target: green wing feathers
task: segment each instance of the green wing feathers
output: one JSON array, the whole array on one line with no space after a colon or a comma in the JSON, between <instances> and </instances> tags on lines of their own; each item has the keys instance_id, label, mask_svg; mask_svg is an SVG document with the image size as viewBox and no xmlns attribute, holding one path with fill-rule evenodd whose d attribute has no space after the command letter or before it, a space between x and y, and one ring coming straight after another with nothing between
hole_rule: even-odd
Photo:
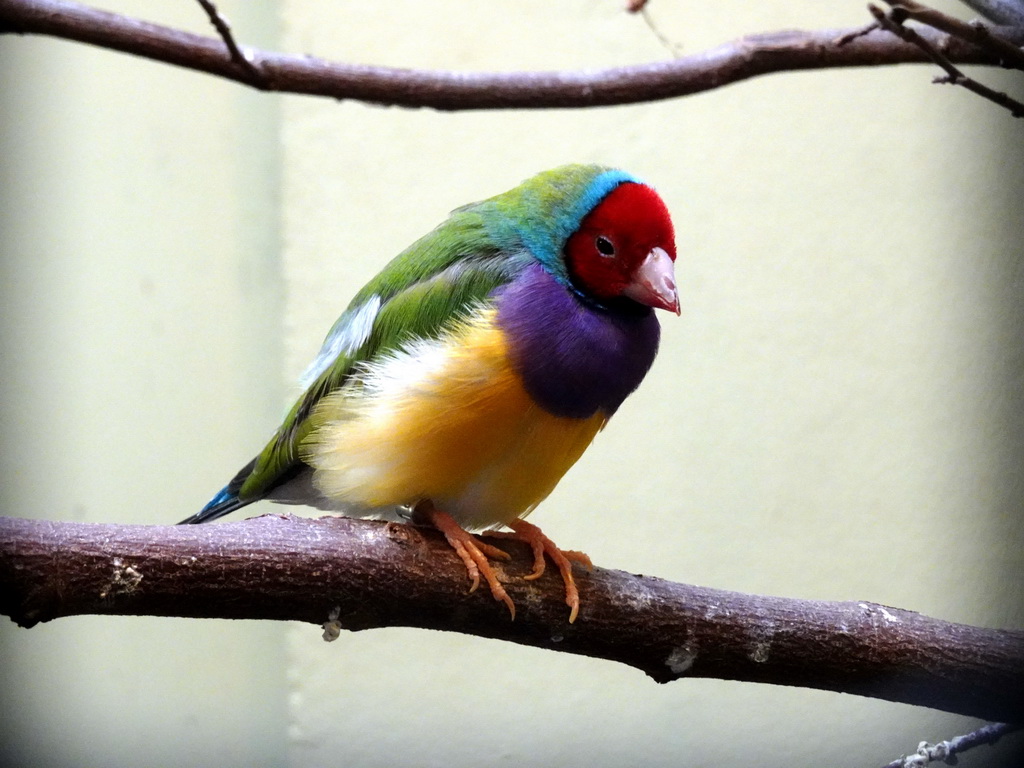
<instances>
[{"instance_id":1,"label":"green wing feathers","mask_svg":"<svg viewBox=\"0 0 1024 768\"><path fill-rule=\"evenodd\" d=\"M485 301L496 288L512 279L525 263L525 259L501 249L488 234L482 216L468 207L455 212L448 220L397 256L357 294L326 338L321 356L335 354L333 347L337 347L336 356L316 376L291 409L283 423L268 444L228 485L243 502L259 499L302 469L299 446L312 429L310 418L317 403L326 395L347 384L358 368L419 339L436 338Z\"/></svg>"}]
</instances>

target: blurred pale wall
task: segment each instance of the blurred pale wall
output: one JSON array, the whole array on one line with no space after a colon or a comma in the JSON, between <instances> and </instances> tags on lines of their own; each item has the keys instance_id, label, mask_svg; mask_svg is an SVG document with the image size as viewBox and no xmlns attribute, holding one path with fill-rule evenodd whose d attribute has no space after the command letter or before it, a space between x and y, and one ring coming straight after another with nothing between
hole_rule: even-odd
<instances>
[{"instance_id":1,"label":"blurred pale wall","mask_svg":"<svg viewBox=\"0 0 1024 768\"><path fill-rule=\"evenodd\" d=\"M3 195L3 513L67 519L168 522L191 512L256 449L296 390L291 387L348 297L390 257L460 204L501 191L538 170L572 160L620 164L657 185L677 218L683 316L663 318L663 351L649 378L533 519L563 546L587 550L600 565L719 587L808 598L873 600L975 625L1024 628L1024 477L1022 130L1009 116L965 93L930 85L927 67L774 76L676 102L597 111L444 115L293 97L261 96L203 76L57 41L0 39ZM976 724L965 718L848 696L699 679L659 687L628 667L455 635L396 629L348 635L328 646L314 627L85 617L23 631L2 624L4 756L25 764L386 766L873 765ZM436 1L328 4L286 1L278 40L268 11L224 3L242 40L356 62L466 69L598 67L667 56L640 18L624 16L617 1L457 3ZM716 3L651 3L661 31L691 53L751 31L860 24L863 3ZM149 18L206 30L189 4L154 3ZM972 755L970 765L1004 765L1012 746Z\"/></svg>"},{"instance_id":2,"label":"blurred pale wall","mask_svg":"<svg viewBox=\"0 0 1024 768\"><path fill-rule=\"evenodd\" d=\"M285 390L281 382L278 103L215 79L64 41L0 36L0 230L3 387L0 408L3 514L96 522L170 523L193 512L272 428ZM20 630L4 618L0 626L0 766L75 766L272 765L285 761L284 627L261 623L82 617ZM210 28L197 3L149 3L149 18L207 34ZM278 26L274 9L246 9L246 35L272 46ZM242 2L224 6L242 22ZM120 10L139 13L138 4L123 2Z\"/></svg>"}]
</instances>

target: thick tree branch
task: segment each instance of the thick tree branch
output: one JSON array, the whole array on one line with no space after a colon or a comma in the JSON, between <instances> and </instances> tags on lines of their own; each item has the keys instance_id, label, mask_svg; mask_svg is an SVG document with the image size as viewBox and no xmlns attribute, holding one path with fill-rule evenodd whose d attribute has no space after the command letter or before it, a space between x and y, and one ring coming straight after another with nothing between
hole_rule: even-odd
<instances>
[{"instance_id":1,"label":"thick tree branch","mask_svg":"<svg viewBox=\"0 0 1024 768\"><path fill-rule=\"evenodd\" d=\"M503 73L470 73L416 70L335 63L312 57L261 51L242 47L243 62L232 56L222 39L205 37L60 0L0 0L0 33L43 34L88 43L228 78L263 90L316 95L387 105L453 110L527 108L575 108L654 101L684 96L774 72L928 62L926 54L917 46L879 30L857 35L853 30L792 31L749 36L704 52L663 62L600 70ZM922 29L920 35L950 61L959 64L999 64L991 51L932 29ZM1024 44L1024 30L1000 27L992 30L1016 45Z\"/></svg>"},{"instance_id":2,"label":"thick tree branch","mask_svg":"<svg viewBox=\"0 0 1024 768\"><path fill-rule=\"evenodd\" d=\"M817 688L921 705L998 721L1024 722L1024 633L954 624L870 603L836 603L758 596L697 587L600 568L578 575L583 608L576 623L569 625L561 580L551 572L533 583L518 578L529 571L533 558L517 542L501 541L515 556L504 568L508 591L518 606L516 621L483 591L468 596L464 568L436 531L402 525L340 518L311 519L270 515L244 521L206 526L132 526L66 523L0 518L0 611L23 626L79 613L296 620L356 630L388 626L411 626L460 632L621 662L639 668L660 683L684 677L708 677Z\"/></svg>"},{"instance_id":3,"label":"thick tree branch","mask_svg":"<svg viewBox=\"0 0 1024 768\"><path fill-rule=\"evenodd\" d=\"M996 23L1014 26L1024 26L1024 5L1018 0L961 0L967 5L988 19Z\"/></svg>"}]
</instances>

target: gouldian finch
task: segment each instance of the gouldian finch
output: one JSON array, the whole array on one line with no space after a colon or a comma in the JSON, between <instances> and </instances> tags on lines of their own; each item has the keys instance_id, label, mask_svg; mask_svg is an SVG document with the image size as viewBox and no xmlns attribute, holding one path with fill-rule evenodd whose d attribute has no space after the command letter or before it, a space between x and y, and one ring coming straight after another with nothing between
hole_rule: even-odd
<instances>
[{"instance_id":1,"label":"gouldian finch","mask_svg":"<svg viewBox=\"0 0 1024 768\"><path fill-rule=\"evenodd\" d=\"M411 520L437 527L465 564L473 591L484 577L495 599L516 610L488 559L508 559L508 554L467 532L509 527L503 535L528 541L534 557L533 579L543 574L546 556L560 569L573 622L580 604L571 561L590 562L582 553L562 551L525 517L547 496L650 369L658 348L660 331L654 308L678 312L673 224L665 204L653 189L624 171L592 165L570 165L539 173L508 192L456 209L441 225L405 249L359 292L329 332L302 381L305 390L267 445L203 509L183 523L205 523L261 499L308 505L353 516Z\"/></svg>"}]
</instances>

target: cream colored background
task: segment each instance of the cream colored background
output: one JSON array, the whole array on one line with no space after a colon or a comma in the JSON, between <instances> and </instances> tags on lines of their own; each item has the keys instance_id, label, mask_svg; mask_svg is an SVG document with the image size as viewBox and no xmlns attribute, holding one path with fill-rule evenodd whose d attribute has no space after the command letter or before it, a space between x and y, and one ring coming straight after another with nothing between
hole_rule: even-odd
<instances>
[{"instance_id":1,"label":"cream colored background","mask_svg":"<svg viewBox=\"0 0 1024 768\"><path fill-rule=\"evenodd\" d=\"M572 160L622 165L658 186L676 217L683 315L663 318L663 351L648 380L533 519L563 546L587 550L600 565L718 587L807 598L871 600L985 626L1024 627L1022 267L1022 126L966 93L930 85L926 67L773 76L671 103L586 111L439 114L252 93L208 77L62 41L5 37L0 40L3 453L2 513L55 519L163 523L192 513L258 448L296 392L292 386L349 296L391 256L460 204L504 190L538 170ZM24 630L0 623L3 765L586 766L875 765L976 724L967 718L849 696L707 680L657 686L630 668L486 640L411 630L367 631L324 644L316 627L237 622L83 617ZM242 41L356 62L463 69L595 67L665 58L653 35L615 1L307 3L290 0L278 8L223 2ZM651 3L662 31L692 53L751 31L860 24L864 3ZM207 32L205 20L191 3L121 5L152 19ZM1003 764L1013 746L972 755L971 766Z\"/></svg>"}]
</instances>

